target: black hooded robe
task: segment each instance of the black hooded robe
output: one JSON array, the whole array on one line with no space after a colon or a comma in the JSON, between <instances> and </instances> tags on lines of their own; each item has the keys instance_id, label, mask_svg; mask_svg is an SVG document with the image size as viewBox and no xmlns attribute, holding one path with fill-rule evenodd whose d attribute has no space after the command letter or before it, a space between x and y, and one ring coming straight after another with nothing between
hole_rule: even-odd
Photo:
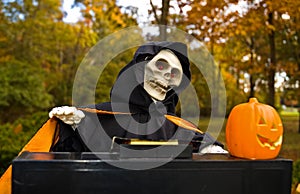
<instances>
[{"instance_id":1,"label":"black hooded robe","mask_svg":"<svg viewBox=\"0 0 300 194\"><path fill-rule=\"evenodd\" d=\"M111 101L94 105L90 105L82 108L88 108L105 111L110 111L106 114L100 114L84 111L85 117L75 129L59 120L58 133L59 139L52 147L51 151L59 151L80 152L91 151L95 152L102 151L110 151L113 137L130 138L148 140L163 140L176 139L184 141L190 141L201 142L203 148L207 145L214 144L223 147L223 145L215 140L208 134L201 134L183 128L166 119L164 115L175 115L175 108L178 101L178 95L189 84L191 76L189 61L187 55L187 48L185 44L178 42L150 42L138 48L132 61L123 68L119 73L118 77L111 90ZM144 68L147 63L162 49L169 49L177 56L182 66L184 75L181 84L177 87L167 92L166 97L163 101L155 102L143 88ZM199 150L200 142L197 146Z\"/></svg>"}]
</instances>

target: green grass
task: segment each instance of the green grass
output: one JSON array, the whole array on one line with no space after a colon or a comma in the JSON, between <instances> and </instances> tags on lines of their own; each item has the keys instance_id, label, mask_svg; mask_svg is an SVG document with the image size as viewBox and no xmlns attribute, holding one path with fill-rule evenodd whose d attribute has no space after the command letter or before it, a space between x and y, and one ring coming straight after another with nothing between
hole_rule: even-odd
<instances>
[{"instance_id":1,"label":"green grass","mask_svg":"<svg viewBox=\"0 0 300 194\"><path fill-rule=\"evenodd\" d=\"M280 155L286 158L289 158L295 160L293 161L300 160L300 141L299 124L299 116L283 115L281 116L284 128L284 139Z\"/></svg>"},{"instance_id":2,"label":"green grass","mask_svg":"<svg viewBox=\"0 0 300 194\"><path fill-rule=\"evenodd\" d=\"M282 117L298 117L299 116L299 112L297 111L281 111L280 114Z\"/></svg>"}]
</instances>

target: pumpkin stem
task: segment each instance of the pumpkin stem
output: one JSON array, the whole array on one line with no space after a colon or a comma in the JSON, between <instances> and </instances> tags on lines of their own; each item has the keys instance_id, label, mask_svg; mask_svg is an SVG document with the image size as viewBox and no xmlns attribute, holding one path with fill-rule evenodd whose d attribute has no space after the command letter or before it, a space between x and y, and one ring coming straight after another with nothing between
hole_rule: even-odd
<instances>
[{"instance_id":1,"label":"pumpkin stem","mask_svg":"<svg viewBox=\"0 0 300 194\"><path fill-rule=\"evenodd\" d=\"M253 98L255 97L249 99L249 103L258 103L258 102L257 98Z\"/></svg>"}]
</instances>

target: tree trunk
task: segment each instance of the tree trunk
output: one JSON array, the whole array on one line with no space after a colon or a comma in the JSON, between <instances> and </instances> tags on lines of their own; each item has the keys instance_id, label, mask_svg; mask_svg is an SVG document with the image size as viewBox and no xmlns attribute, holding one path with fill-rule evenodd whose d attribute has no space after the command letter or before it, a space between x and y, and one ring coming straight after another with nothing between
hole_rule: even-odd
<instances>
[{"instance_id":1,"label":"tree trunk","mask_svg":"<svg viewBox=\"0 0 300 194\"><path fill-rule=\"evenodd\" d=\"M269 37L270 55L270 62L268 74L268 87L269 91L268 98L268 104L272 106L275 106L275 79L276 63L276 59L275 40L275 31L272 29L269 33ZM273 25L273 12L270 12L268 15L268 21L270 25Z\"/></svg>"},{"instance_id":2,"label":"tree trunk","mask_svg":"<svg viewBox=\"0 0 300 194\"><path fill-rule=\"evenodd\" d=\"M252 74L250 74L250 90L249 99L253 97L255 97L255 93L254 89L255 85L255 81Z\"/></svg>"},{"instance_id":3,"label":"tree trunk","mask_svg":"<svg viewBox=\"0 0 300 194\"><path fill-rule=\"evenodd\" d=\"M162 3L161 14L159 18L157 12L156 8L153 3L152 0L150 0L150 4L152 8L152 9L156 22L159 26L159 33L160 31L159 38L162 42L163 41L167 39L167 30L166 26L168 23L168 17L170 4L170 0L162 0Z\"/></svg>"},{"instance_id":4,"label":"tree trunk","mask_svg":"<svg viewBox=\"0 0 300 194\"><path fill-rule=\"evenodd\" d=\"M240 90L240 84L239 79L240 81L240 70L241 69L237 68L236 77L236 89L239 90Z\"/></svg>"},{"instance_id":5,"label":"tree trunk","mask_svg":"<svg viewBox=\"0 0 300 194\"><path fill-rule=\"evenodd\" d=\"M254 38L252 37L251 36L249 44L250 52L250 65L252 68L252 70L250 70L250 80L249 78L250 84L250 91L249 98L255 97L255 90L254 92L255 85L255 81L254 76L256 69L255 71L256 66L255 68L254 53L255 55L254 46Z\"/></svg>"},{"instance_id":6,"label":"tree trunk","mask_svg":"<svg viewBox=\"0 0 300 194\"><path fill-rule=\"evenodd\" d=\"M161 26L159 27L160 33L160 40L162 41L167 39L167 35L166 26L168 23L168 17L167 19L169 12L169 6L170 0L162 0L162 7L161 12L162 12L160 20L158 24Z\"/></svg>"}]
</instances>

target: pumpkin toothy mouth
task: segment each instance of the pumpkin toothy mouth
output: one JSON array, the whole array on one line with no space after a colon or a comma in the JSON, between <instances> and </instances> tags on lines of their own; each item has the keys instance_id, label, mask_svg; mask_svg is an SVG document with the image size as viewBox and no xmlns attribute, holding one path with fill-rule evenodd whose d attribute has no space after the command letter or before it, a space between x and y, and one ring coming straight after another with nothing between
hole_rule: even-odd
<instances>
[{"instance_id":1,"label":"pumpkin toothy mouth","mask_svg":"<svg viewBox=\"0 0 300 194\"><path fill-rule=\"evenodd\" d=\"M274 141L270 140L270 139L258 134L257 135L257 139L261 146L266 147L267 147L271 150L275 150L276 148L277 147L281 145L282 143L282 136L280 136Z\"/></svg>"}]
</instances>

